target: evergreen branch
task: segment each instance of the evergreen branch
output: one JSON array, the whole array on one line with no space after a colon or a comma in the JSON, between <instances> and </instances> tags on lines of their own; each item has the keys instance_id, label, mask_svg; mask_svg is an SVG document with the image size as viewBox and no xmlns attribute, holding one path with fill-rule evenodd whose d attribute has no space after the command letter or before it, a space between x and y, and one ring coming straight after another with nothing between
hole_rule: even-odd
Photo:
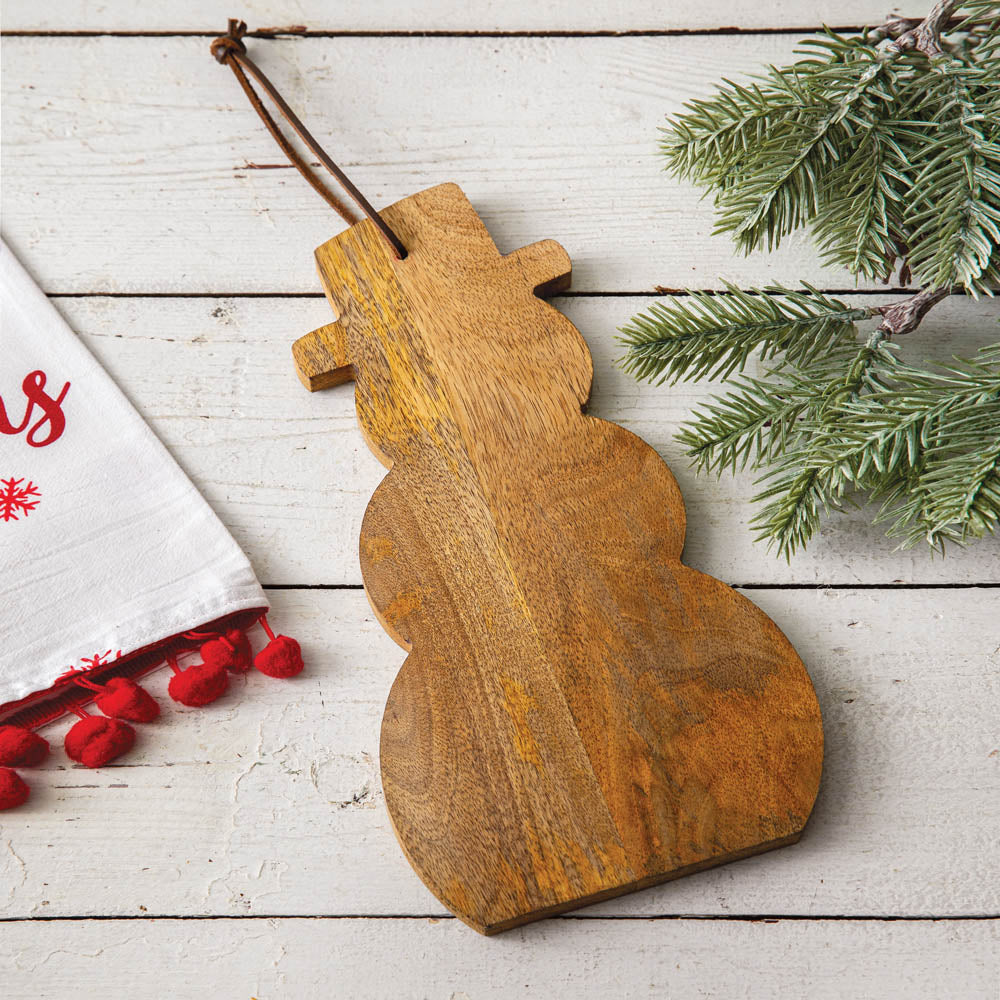
<instances>
[{"instance_id":1,"label":"evergreen branch","mask_svg":"<svg viewBox=\"0 0 1000 1000\"><path fill-rule=\"evenodd\" d=\"M963 0L959 8L962 15L954 30L961 32L969 32L973 38L977 53L982 58L992 58L1000 46L1000 4L993 0Z\"/></svg>"},{"instance_id":2,"label":"evergreen branch","mask_svg":"<svg viewBox=\"0 0 1000 1000\"><path fill-rule=\"evenodd\" d=\"M877 520L895 519L888 534L904 537L908 545L922 538L939 549L947 539L959 541L991 531L1000 516L1000 388L1000 344L971 361L958 360L927 371L900 364L889 365L868 392L843 406L836 425L812 433L812 453L824 466L844 468L854 485L871 490L872 498L885 500Z\"/></svg>"},{"instance_id":3,"label":"evergreen branch","mask_svg":"<svg viewBox=\"0 0 1000 1000\"><path fill-rule=\"evenodd\" d=\"M873 519L874 524L891 522L886 531L886 537L903 537L899 548L910 548L919 538L924 538L932 549L944 553L946 541L956 541L954 537L942 532L934 533L924 515L928 499L920 481L920 473L923 466L922 455L911 469L902 470L897 474L874 484L869 494L873 501L881 501L881 508Z\"/></svg>"},{"instance_id":4,"label":"evergreen branch","mask_svg":"<svg viewBox=\"0 0 1000 1000\"><path fill-rule=\"evenodd\" d=\"M662 130L661 150L667 159L668 168L677 176L700 183L713 183L732 171L734 162L758 146L770 130L776 127L786 118L801 113L801 101L795 92L779 91L764 81L755 81L745 87L727 80L711 100L694 100L684 105L688 112L668 121L668 127Z\"/></svg>"},{"instance_id":5,"label":"evergreen branch","mask_svg":"<svg viewBox=\"0 0 1000 1000\"><path fill-rule=\"evenodd\" d=\"M831 32L804 42L795 65L773 68L747 85L726 81L714 97L691 102L666 130L662 144L668 170L704 186L715 198L718 232L728 232L744 251L777 244L796 227L812 223L822 259L865 277L888 281L898 265L900 284L920 283L918 294L881 305L853 308L811 290L728 291L657 304L622 329L623 366L640 378L664 380L729 376L757 355L770 365L762 377L739 376L730 388L696 409L677 434L699 471L765 469L754 528L786 557L808 542L823 514L862 492L883 504L877 518L907 545L921 538L938 548L992 532L1000 522L1000 344L970 359L919 369L898 361L888 342L914 331L934 306L953 293L992 294L1000 279L1000 2L996 0L938 0L923 20L895 18L851 38ZM880 324L864 347L857 346L856 322L878 316Z\"/></svg>"},{"instance_id":6,"label":"evergreen branch","mask_svg":"<svg viewBox=\"0 0 1000 1000\"><path fill-rule=\"evenodd\" d=\"M890 368L896 361L876 335L869 343L828 371L803 372L796 379L801 384L813 387L814 399L800 432L798 446L788 449L777 466L759 480L766 487L754 498L754 502L770 501L750 523L757 531L757 540L765 540L787 559L807 543L818 527L821 516L832 509L840 509L844 498L857 477L851 462L824 453L812 445L814 440L825 440L836 427L844 408L881 385L883 368Z\"/></svg>"},{"instance_id":7,"label":"evergreen branch","mask_svg":"<svg viewBox=\"0 0 1000 1000\"><path fill-rule=\"evenodd\" d=\"M969 426L978 423L978 414L976 419L965 422L953 421L941 429L942 443L927 452L925 468L920 476L920 485L926 495L924 515L929 528L911 537L913 541L924 537L933 545L937 537L951 536L963 542L972 537L980 537L994 530L1000 518L1000 433L986 440L971 435ZM990 408L995 427L1000 419L1000 406L995 402Z\"/></svg>"},{"instance_id":8,"label":"evergreen branch","mask_svg":"<svg viewBox=\"0 0 1000 1000\"><path fill-rule=\"evenodd\" d=\"M976 90L983 81L984 70L944 59L925 84L925 99L937 105L932 119L935 129L914 157L916 205L912 220L910 266L925 284L938 288L962 285L971 293L988 292L988 281L998 277L990 259L1000 238L1000 144L989 135L990 123L978 105Z\"/></svg>"},{"instance_id":9,"label":"evergreen branch","mask_svg":"<svg viewBox=\"0 0 1000 1000\"><path fill-rule=\"evenodd\" d=\"M781 238L815 217L821 209L822 177L857 145L858 125L871 129L880 115L877 105L890 99L885 86L891 79L891 61L860 40L855 40L858 57L850 61L833 59L810 74L811 103L805 110L812 112L784 120L782 128L772 129L758 146L752 160L741 165L738 182L722 187L716 200L720 215L714 232L730 234L743 251L747 253L766 244L769 250L780 245Z\"/></svg>"},{"instance_id":10,"label":"evergreen branch","mask_svg":"<svg viewBox=\"0 0 1000 1000\"><path fill-rule=\"evenodd\" d=\"M914 417L922 418L921 463L915 465L913 486L921 500L919 516L914 517L911 510L898 517L890 533L905 535L908 545L922 538L937 546L948 538L961 542L993 530L1000 514L1000 345L995 345L970 361L960 359L928 371L905 368L899 385L881 401L884 408L896 421Z\"/></svg>"},{"instance_id":11,"label":"evergreen branch","mask_svg":"<svg viewBox=\"0 0 1000 1000\"><path fill-rule=\"evenodd\" d=\"M639 379L666 381L726 377L738 370L742 371L751 354L758 350L763 360L783 351L789 363L804 365L855 338L855 322L873 316L874 310L867 307L850 307L805 285L803 291L774 287L746 292L726 282L727 295L693 292L688 298L656 303L621 329L620 341L627 349L621 364Z\"/></svg>"},{"instance_id":12,"label":"evergreen branch","mask_svg":"<svg viewBox=\"0 0 1000 1000\"><path fill-rule=\"evenodd\" d=\"M911 181L894 163L905 163L906 155L894 139L890 124L880 118L863 135L851 156L831 171L824 182L820 208L815 221L816 238L824 262L844 267L853 274L888 280L896 260L905 256L906 248L899 235L904 231L903 217L905 200Z\"/></svg>"},{"instance_id":13,"label":"evergreen branch","mask_svg":"<svg viewBox=\"0 0 1000 1000\"><path fill-rule=\"evenodd\" d=\"M715 398L693 413L693 419L683 424L675 438L688 448L687 454L698 471L715 471L719 476L727 467L733 472L749 467L756 469L784 451L796 433L796 426L809 404L810 395L794 391L789 387L744 377L736 381L736 390Z\"/></svg>"}]
</instances>

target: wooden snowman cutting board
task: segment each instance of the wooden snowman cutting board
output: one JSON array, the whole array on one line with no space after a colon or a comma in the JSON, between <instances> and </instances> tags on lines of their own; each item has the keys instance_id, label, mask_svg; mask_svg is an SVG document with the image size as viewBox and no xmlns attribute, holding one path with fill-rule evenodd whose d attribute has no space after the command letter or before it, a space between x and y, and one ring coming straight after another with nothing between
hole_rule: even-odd
<instances>
[{"instance_id":1,"label":"wooden snowman cutting board","mask_svg":"<svg viewBox=\"0 0 1000 1000\"><path fill-rule=\"evenodd\" d=\"M537 296L568 287L571 261L559 244L546 240L502 257L460 188L447 183L411 196L380 213L409 251L400 261L367 219L317 249L319 272L338 320L301 338L292 349L300 376L311 391L354 379L358 420L370 447L390 471L371 498L361 530L360 557L366 591L384 629L409 652L388 696L381 732L381 772L387 807L405 854L428 887L455 914L481 932L490 933L796 841L811 811L820 779L823 739L819 708L807 671L786 638L762 611L727 586L680 563L685 527L683 501L671 472L650 446L622 427L584 414L593 375L589 349L571 322Z\"/></svg>"}]
</instances>

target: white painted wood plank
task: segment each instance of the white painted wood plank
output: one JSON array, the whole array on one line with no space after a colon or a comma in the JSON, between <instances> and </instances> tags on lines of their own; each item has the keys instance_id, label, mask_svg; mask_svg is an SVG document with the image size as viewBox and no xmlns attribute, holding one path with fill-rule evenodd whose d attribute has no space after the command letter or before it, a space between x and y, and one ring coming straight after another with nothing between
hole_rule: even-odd
<instances>
[{"instance_id":1,"label":"white painted wood plank","mask_svg":"<svg viewBox=\"0 0 1000 1000\"><path fill-rule=\"evenodd\" d=\"M314 38L259 41L253 52L315 134L377 206L440 182L459 181L504 251L544 237L562 241L575 262L577 290L651 290L655 285L715 287L723 277L744 286L806 279L823 288L854 287L847 273L821 268L808 239L800 234L774 255L736 256L727 238L711 236L713 211L697 190L667 178L657 152L658 128L686 99L707 94L720 77L758 72L764 62L789 60L796 41L792 35L595 38ZM48 291L268 292L318 290L311 250L340 230L342 222L285 162L228 71L210 60L207 38L19 37L5 39L3 55L3 234ZM247 164L282 164L285 169L254 169Z\"/></svg>"},{"instance_id":2,"label":"white painted wood plank","mask_svg":"<svg viewBox=\"0 0 1000 1000\"><path fill-rule=\"evenodd\" d=\"M441 915L445 912L407 865L390 829L378 779L378 731L386 694L404 655L374 621L361 591L272 592L274 624L302 640L309 670L294 682L277 682L254 673L211 709L183 709L166 699L164 671L146 681L165 709L162 721L141 730L141 744L118 766L92 771L68 765L60 750L29 774L34 796L23 809L0 814L0 916L121 915ZM809 667L824 714L827 748L823 781L815 811L800 844L589 908L586 915L742 915L967 916L1000 913L1000 747L996 723L1000 670L997 642L997 590L755 591L748 593L788 635ZM55 741L69 725L61 722L46 732Z\"/></svg>"},{"instance_id":3,"label":"white painted wood plank","mask_svg":"<svg viewBox=\"0 0 1000 1000\"><path fill-rule=\"evenodd\" d=\"M301 387L291 367L290 346L294 338L330 319L324 299L121 299L103 298L56 299L69 321L130 396L245 547L264 582L279 584L360 584L356 546L363 512L385 470L368 451L357 428L349 386L310 395ZM1000 582L1000 540L986 539L941 559L922 547L900 552L879 526L871 526L872 509L834 515L808 549L787 563L753 542L747 523L752 515L753 475L717 479L694 474L673 436L681 422L714 390L702 384L656 387L638 384L614 365L620 352L615 332L635 311L648 307L649 298L560 298L556 303L580 327L594 354L596 375L591 412L629 427L658 449L677 476L686 500L688 520L686 561L730 583L784 583ZM913 359L969 353L997 339L996 302L954 298L939 306L902 348Z\"/></svg>"},{"instance_id":4,"label":"white painted wood plank","mask_svg":"<svg viewBox=\"0 0 1000 1000\"><path fill-rule=\"evenodd\" d=\"M762 28L879 23L885 19L888 7L877 0L811 0L775 0L764 5L747 0L707 0L698 4L644 0L559 0L543 4L501 2L497 0L420 0L408 4L395 0L369 0L362 4L304 4L297 0L242 0L238 13L252 28L303 25L314 31L502 31L555 30L590 31L697 29L725 27ZM49 0L44 5L27 0L9 0L4 4L3 29L9 31L223 31L234 7L222 0L171 0L170 4L109 3L104 0Z\"/></svg>"},{"instance_id":5,"label":"white painted wood plank","mask_svg":"<svg viewBox=\"0 0 1000 1000\"><path fill-rule=\"evenodd\" d=\"M1000 930L996 921L910 922L575 921L557 919L486 940L453 920L280 920L163 921L18 923L3 927L0 958L9 969L4 989L9 1000L71 1000L125 990L135 1000L237 997L378 1000L425 997L476 998L656 998L780 998L902 1000L995 1000L1000 969Z\"/></svg>"}]
</instances>

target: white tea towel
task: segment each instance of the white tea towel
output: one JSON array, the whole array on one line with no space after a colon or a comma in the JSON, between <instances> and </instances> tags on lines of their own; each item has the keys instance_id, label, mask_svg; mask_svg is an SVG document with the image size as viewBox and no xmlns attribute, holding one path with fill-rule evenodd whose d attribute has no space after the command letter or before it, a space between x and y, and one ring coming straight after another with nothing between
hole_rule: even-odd
<instances>
[{"instance_id":1,"label":"white tea towel","mask_svg":"<svg viewBox=\"0 0 1000 1000\"><path fill-rule=\"evenodd\" d=\"M245 555L178 465L4 244L0 256L0 596L0 706L49 688L62 672L108 650L123 656L203 624L246 609L267 610L267 600Z\"/></svg>"}]
</instances>

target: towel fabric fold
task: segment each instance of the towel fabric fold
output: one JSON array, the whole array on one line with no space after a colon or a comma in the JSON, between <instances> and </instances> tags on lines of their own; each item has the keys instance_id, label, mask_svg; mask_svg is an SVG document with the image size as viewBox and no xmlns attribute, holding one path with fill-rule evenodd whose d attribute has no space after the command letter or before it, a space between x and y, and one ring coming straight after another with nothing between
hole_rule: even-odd
<instances>
[{"instance_id":1,"label":"towel fabric fold","mask_svg":"<svg viewBox=\"0 0 1000 1000\"><path fill-rule=\"evenodd\" d=\"M43 695L68 668L101 665L107 657L125 662L186 632L212 622L222 632L231 619L244 628L267 610L267 600L245 555L178 465L4 244L0 253L0 611L0 723L4 705Z\"/></svg>"}]
</instances>

